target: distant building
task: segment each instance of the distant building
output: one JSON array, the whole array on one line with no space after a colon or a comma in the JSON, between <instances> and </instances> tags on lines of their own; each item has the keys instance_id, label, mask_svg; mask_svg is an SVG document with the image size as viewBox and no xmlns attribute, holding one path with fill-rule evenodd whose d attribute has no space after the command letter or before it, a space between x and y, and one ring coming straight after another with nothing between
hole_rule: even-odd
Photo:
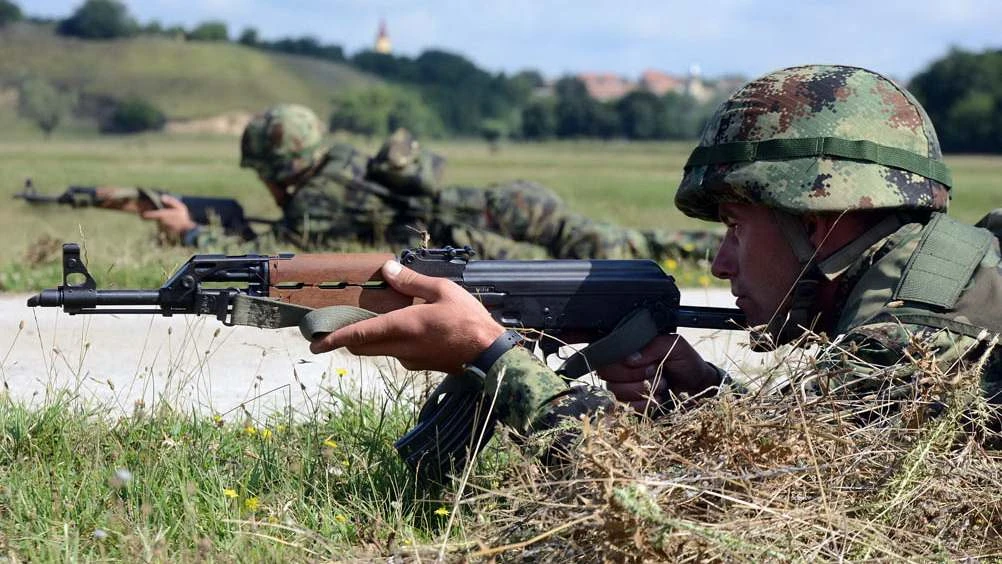
<instances>
[{"instance_id":1,"label":"distant building","mask_svg":"<svg viewBox=\"0 0 1002 564\"><path fill-rule=\"evenodd\" d=\"M653 69L647 69L642 74L638 86L656 95L661 96L669 92L684 92L685 88L685 80L675 76Z\"/></svg>"},{"instance_id":2,"label":"distant building","mask_svg":"<svg viewBox=\"0 0 1002 564\"><path fill-rule=\"evenodd\" d=\"M385 19L381 19L375 44L374 51L381 54L392 54L392 44L388 34Z\"/></svg>"},{"instance_id":3,"label":"distant building","mask_svg":"<svg viewBox=\"0 0 1002 564\"><path fill-rule=\"evenodd\" d=\"M581 73L576 76L584 85L591 97L600 101L605 101L614 100L622 97L636 88L636 84L625 78L612 73Z\"/></svg>"},{"instance_id":4,"label":"distant building","mask_svg":"<svg viewBox=\"0 0 1002 564\"><path fill-rule=\"evenodd\" d=\"M670 74L654 69L645 69L637 82L613 73L591 72L580 73L576 76L584 85L591 97L600 101L609 101L616 100L635 90L646 90L658 96L662 96L670 92L689 95L702 103L712 99L722 88L728 92L733 91L744 80L731 78L715 83L704 82L699 65L694 64L690 66L688 75L684 77Z\"/></svg>"}]
</instances>

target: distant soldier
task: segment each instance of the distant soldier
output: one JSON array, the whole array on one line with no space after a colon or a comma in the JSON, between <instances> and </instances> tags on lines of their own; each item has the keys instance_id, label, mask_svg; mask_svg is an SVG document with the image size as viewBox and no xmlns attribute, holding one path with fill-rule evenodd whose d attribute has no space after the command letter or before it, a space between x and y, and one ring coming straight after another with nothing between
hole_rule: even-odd
<instances>
[{"instance_id":1,"label":"distant soldier","mask_svg":"<svg viewBox=\"0 0 1002 564\"><path fill-rule=\"evenodd\" d=\"M641 231L595 221L569 210L553 192L533 182L517 181L485 188L441 186L443 159L424 150L406 130L397 130L374 157L368 160L348 144L323 145L320 121L312 111L300 105L280 104L253 118L243 133L241 144L241 167L254 169L284 213L274 232L277 238L307 251L333 247L348 241L380 245L403 246L433 245L472 246L481 258L702 258L718 245L720 237L712 232L679 232ZM167 209L144 214L191 246L206 246L220 236L213 230L193 223L181 202L166 200Z\"/></svg>"}]
</instances>

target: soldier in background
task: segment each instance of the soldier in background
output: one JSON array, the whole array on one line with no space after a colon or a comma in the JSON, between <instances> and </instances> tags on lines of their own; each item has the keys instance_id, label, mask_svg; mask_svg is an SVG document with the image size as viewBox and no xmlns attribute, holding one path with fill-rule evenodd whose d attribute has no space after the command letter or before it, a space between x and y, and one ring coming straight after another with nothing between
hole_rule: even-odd
<instances>
[{"instance_id":1,"label":"soldier in background","mask_svg":"<svg viewBox=\"0 0 1002 564\"><path fill-rule=\"evenodd\" d=\"M367 159L348 144L323 145L320 121L310 109L294 104L280 104L253 118L241 139L241 167L254 169L284 214L275 227L275 238L304 250L331 249L351 241L380 246L471 246L481 258L648 258L659 259L706 258L721 238L710 231L642 231L591 220L568 209L553 192L533 182L519 181L483 188L441 185L442 158L423 150L405 129L393 133L374 158ZM176 234L186 245L206 247L220 241L219 231L192 222L181 202L165 198L166 209L144 213L144 217L158 221L165 232Z\"/></svg>"}]
</instances>

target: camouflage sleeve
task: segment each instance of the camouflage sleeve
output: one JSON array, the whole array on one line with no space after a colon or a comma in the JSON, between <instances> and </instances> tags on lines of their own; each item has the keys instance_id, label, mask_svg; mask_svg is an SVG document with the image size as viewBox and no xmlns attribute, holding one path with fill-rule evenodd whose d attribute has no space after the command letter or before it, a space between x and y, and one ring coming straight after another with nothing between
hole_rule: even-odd
<instances>
[{"instance_id":1,"label":"camouflage sleeve","mask_svg":"<svg viewBox=\"0 0 1002 564\"><path fill-rule=\"evenodd\" d=\"M514 347L499 358L488 372L485 384L485 392L489 399L496 394L496 408L501 421L521 434L537 433L555 428L564 417L576 418L582 415L593 415L616 404L614 398L606 391L593 386L570 386L531 352L523 347Z\"/></svg>"},{"instance_id":2,"label":"camouflage sleeve","mask_svg":"<svg viewBox=\"0 0 1002 564\"><path fill-rule=\"evenodd\" d=\"M925 326L894 323L875 323L856 328L818 357L824 375L817 381L818 391L847 399L877 400L877 404L892 408L897 401L914 396L920 387L940 385L954 376L980 369L982 387L987 397L994 397L1002 388L1002 350L987 338L979 339ZM937 381L929 375L941 374L948 377Z\"/></svg>"},{"instance_id":3,"label":"camouflage sleeve","mask_svg":"<svg viewBox=\"0 0 1002 564\"><path fill-rule=\"evenodd\" d=\"M220 252L231 253L238 252L247 248L248 244L244 239L236 235L227 234L221 225L215 224L200 225L184 233L180 240L182 245L200 250L211 250Z\"/></svg>"}]
</instances>

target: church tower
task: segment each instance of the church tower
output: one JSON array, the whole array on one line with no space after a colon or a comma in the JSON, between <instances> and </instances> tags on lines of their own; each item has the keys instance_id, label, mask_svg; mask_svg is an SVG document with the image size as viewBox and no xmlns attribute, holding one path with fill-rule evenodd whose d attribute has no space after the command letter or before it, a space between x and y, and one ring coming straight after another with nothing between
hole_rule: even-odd
<instances>
[{"instance_id":1,"label":"church tower","mask_svg":"<svg viewBox=\"0 0 1002 564\"><path fill-rule=\"evenodd\" d=\"M382 54L391 54L392 50L392 45L387 30L385 19L381 19L375 44L375 52Z\"/></svg>"}]
</instances>

